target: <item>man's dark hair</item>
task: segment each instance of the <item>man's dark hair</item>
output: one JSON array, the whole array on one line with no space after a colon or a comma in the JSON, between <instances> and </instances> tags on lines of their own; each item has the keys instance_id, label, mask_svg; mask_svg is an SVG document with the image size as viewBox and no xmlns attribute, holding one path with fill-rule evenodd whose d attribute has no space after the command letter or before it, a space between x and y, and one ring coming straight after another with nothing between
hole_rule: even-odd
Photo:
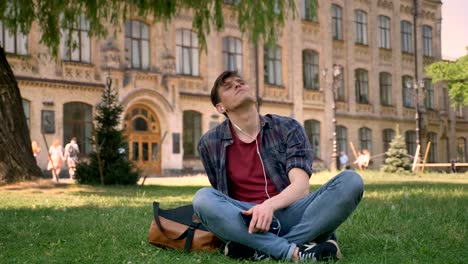
<instances>
[{"instance_id":1,"label":"man's dark hair","mask_svg":"<svg viewBox=\"0 0 468 264\"><path fill-rule=\"evenodd\" d=\"M219 94L218 92L220 87L224 85L225 84L225 80L231 77L235 76L240 78L240 77L237 71L233 71L227 70L220 74L214 83L214 84L211 91L211 101L214 107L215 106L220 102Z\"/></svg>"}]
</instances>

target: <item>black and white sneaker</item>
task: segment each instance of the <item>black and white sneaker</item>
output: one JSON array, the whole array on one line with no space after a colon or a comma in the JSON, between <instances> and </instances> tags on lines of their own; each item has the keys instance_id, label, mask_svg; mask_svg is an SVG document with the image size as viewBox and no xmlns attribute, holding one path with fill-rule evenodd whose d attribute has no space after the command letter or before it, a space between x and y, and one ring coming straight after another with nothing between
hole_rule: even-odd
<instances>
[{"instance_id":1,"label":"black and white sneaker","mask_svg":"<svg viewBox=\"0 0 468 264\"><path fill-rule=\"evenodd\" d=\"M268 260L269 256L265 254L259 252L254 249L251 248L246 246L232 241L228 241L225 246L224 249L224 255L234 259L241 259L258 261L261 260Z\"/></svg>"},{"instance_id":2,"label":"black and white sneaker","mask_svg":"<svg viewBox=\"0 0 468 264\"><path fill-rule=\"evenodd\" d=\"M327 261L341 259L342 255L337 243L333 240L329 240L320 244L312 243L301 245L299 246L299 250L298 255L300 261Z\"/></svg>"}]
</instances>

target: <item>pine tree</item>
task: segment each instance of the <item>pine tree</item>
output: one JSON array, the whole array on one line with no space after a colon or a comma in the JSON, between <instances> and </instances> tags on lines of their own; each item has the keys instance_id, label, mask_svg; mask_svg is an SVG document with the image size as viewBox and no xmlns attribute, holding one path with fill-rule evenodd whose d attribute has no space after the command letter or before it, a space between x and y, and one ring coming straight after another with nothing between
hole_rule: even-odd
<instances>
[{"instance_id":1,"label":"pine tree","mask_svg":"<svg viewBox=\"0 0 468 264\"><path fill-rule=\"evenodd\" d=\"M385 153L387 157L385 160L385 164L381 170L385 172L395 173L409 172L411 168L411 160L408 155L406 147L405 138L400 134L397 126L397 133L393 140L391 141L390 146L387 152Z\"/></svg>"},{"instance_id":2,"label":"pine tree","mask_svg":"<svg viewBox=\"0 0 468 264\"><path fill-rule=\"evenodd\" d=\"M89 161L77 164L76 178L79 183L92 184L121 184L125 185L136 184L139 178L138 172L131 162L127 158L125 153L126 145L122 131L118 128L120 121L120 116L123 111L123 107L118 102L117 93L111 87L111 82L109 78L106 87L103 93L101 101L97 108L97 113L95 119L97 124L95 130L95 137L94 139L95 151L89 154Z\"/></svg>"}]
</instances>

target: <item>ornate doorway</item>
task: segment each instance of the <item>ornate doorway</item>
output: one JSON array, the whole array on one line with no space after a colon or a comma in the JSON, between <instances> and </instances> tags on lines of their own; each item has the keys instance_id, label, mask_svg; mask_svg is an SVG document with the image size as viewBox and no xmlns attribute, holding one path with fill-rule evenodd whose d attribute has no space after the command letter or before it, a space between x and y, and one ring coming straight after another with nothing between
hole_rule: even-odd
<instances>
[{"instance_id":1,"label":"ornate doorway","mask_svg":"<svg viewBox=\"0 0 468 264\"><path fill-rule=\"evenodd\" d=\"M125 114L124 121L124 134L126 137L128 144L128 157L141 171L144 175L161 173L161 153L160 149L161 139L161 132L159 119L153 111L145 105L138 104L129 108Z\"/></svg>"}]
</instances>

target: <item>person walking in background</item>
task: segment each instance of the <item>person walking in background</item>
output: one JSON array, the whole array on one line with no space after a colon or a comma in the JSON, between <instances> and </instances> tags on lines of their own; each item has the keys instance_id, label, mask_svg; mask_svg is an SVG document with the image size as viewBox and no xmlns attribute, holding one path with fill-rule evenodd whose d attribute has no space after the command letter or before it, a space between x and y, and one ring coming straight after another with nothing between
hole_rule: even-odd
<instances>
[{"instance_id":1,"label":"person walking in background","mask_svg":"<svg viewBox=\"0 0 468 264\"><path fill-rule=\"evenodd\" d=\"M76 141L76 137L73 137L70 141L65 147L64 154L64 158L67 162L67 165L69 169L69 175L70 179L74 179L74 177L76 169L76 165L78 161L78 154L80 153L79 148Z\"/></svg>"},{"instance_id":2,"label":"person walking in background","mask_svg":"<svg viewBox=\"0 0 468 264\"><path fill-rule=\"evenodd\" d=\"M31 142L32 148L32 152L37 164L38 154L39 156L40 150L41 150L37 141L36 140L32 140Z\"/></svg>"},{"instance_id":3,"label":"person walking in background","mask_svg":"<svg viewBox=\"0 0 468 264\"><path fill-rule=\"evenodd\" d=\"M50 146L49 151L49 160L48 164L47 169L52 171L52 179L56 182L58 178L60 173L63 159L63 149L58 139L54 139L53 144Z\"/></svg>"}]
</instances>

